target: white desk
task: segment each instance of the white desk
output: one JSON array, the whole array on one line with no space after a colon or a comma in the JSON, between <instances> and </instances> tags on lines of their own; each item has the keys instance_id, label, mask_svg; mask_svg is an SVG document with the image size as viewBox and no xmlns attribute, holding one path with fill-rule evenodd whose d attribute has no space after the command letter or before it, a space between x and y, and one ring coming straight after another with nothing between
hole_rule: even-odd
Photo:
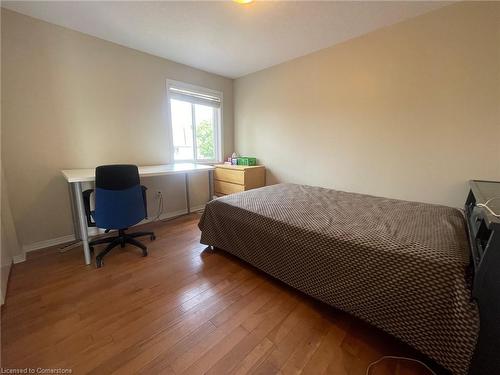
<instances>
[{"instance_id":1,"label":"white desk","mask_svg":"<svg viewBox=\"0 0 500 375\"><path fill-rule=\"evenodd\" d=\"M70 186L73 215L73 221L75 233L75 237L83 242L84 255L86 265L91 264L91 255L88 240L88 229L82 194L82 182L91 182L95 180L95 169L71 169L61 171L68 182ZM139 166L139 173L140 177L148 177L168 175L181 174L185 174L185 183L187 212L190 213L189 184L189 180L188 175L203 172L208 172L209 178L209 199L213 197L212 185L214 167L209 165L196 164L190 163L180 163L178 164L173 164L150 166Z\"/></svg>"}]
</instances>

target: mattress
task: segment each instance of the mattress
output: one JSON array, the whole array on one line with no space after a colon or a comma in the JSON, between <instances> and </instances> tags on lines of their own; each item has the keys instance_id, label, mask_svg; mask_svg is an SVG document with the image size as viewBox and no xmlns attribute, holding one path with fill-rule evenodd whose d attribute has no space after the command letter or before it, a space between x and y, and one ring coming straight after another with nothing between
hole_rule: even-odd
<instances>
[{"instance_id":1,"label":"mattress","mask_svg":"<svg viewBox=\"0 0 500 375\"><path fill-rule=\"evenodd\" d=\"M464 217L460 210L443 206L397 200L295 184L279 184L219 198L208 203L199 224L202 243L220 248L235 255L274 277L315 298L364 320L409 344L455 374L467 374L479 330L479 316L476 304L470 300L470 285L466 276L470 258Z\"/></svg>"}]
</instances>

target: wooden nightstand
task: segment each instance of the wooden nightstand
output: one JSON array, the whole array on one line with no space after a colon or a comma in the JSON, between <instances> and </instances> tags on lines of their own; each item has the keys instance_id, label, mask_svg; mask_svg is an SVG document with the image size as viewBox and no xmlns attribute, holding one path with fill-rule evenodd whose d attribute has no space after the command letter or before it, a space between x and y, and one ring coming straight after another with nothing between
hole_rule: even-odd
<instances>
[{"instance_id":1,"label":"wooden nightstand","mask_svg":"<svg viewBox=\"0 0 500 375\"><path fill-rule=\"evenodd\" d=\"M222 164L220 165L215 165L214 176L214 187L215 195L221 196L265 186L265 166L254 166L228 165Z\"/></svg>"}]
</instances>

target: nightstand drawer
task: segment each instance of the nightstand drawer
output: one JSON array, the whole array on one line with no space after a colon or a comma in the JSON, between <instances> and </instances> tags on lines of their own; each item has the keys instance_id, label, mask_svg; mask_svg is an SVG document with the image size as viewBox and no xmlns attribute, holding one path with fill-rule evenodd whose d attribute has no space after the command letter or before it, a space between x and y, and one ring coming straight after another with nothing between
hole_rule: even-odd
<instances>
[{"instance_id":1,"label":"nightstand drawer","mask_svg":"<svg viewBox=\"0 0 500 375\"><path fill-rule=\"evenodd\" d=\"M246 188L242 185L216 180L214 181L215 193L218 194L223 194L225 195L244 191L245 189Z\"/></svg>"},{"instance_id":2,"label":"nightstand drawer","mask_svg":"<svg viewBox=\"0 0 500 375\"><path fill-rule=\"evenodd\" d=\"M245 185L245 172L242 170L235 170L220 168L216 168L214 171L214 179L216 180L233 183L241 185Z\"/></svg>"}]
</instances>

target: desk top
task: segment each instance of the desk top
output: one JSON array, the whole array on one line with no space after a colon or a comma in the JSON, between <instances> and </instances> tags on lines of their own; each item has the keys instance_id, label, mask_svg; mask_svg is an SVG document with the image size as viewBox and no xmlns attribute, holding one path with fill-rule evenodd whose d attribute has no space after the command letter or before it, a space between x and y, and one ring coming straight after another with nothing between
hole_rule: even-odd
<instances>
[{"instance_id":1,"label":"desk top","mask_svg":"<svg viewBox=\"0 0 500 375\"><path fill-rule=\"evenodd\" d=\"M170 164L149 166L139 166L139 175L142 177L149 177L167 175L175 174L194 173L212 170L215 168L210 165L187 163L178 163L174 164ZM95 180L95 169L88 168L90 169L75 169L63 170L61 171L63 175L69 183L93 181Z\"/></svg>"}]
</instances>

